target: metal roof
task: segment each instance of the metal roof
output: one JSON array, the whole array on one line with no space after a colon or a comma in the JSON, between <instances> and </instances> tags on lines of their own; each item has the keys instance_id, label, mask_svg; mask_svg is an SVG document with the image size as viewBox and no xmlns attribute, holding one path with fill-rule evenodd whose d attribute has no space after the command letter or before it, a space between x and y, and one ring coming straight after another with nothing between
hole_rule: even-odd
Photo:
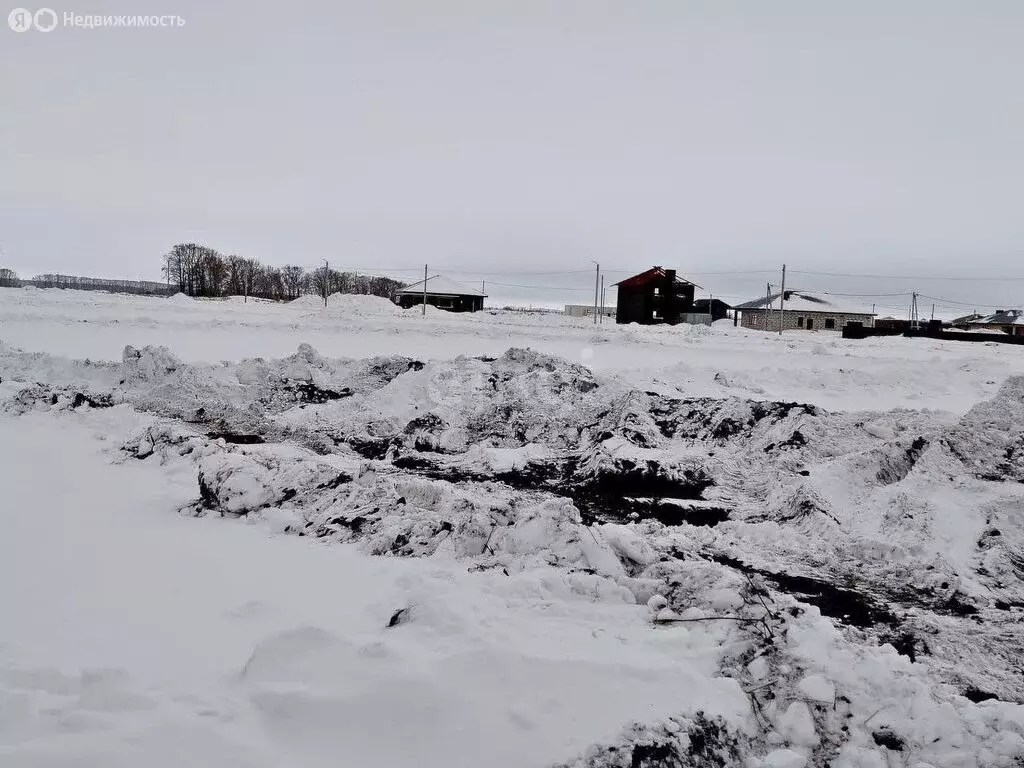
<instances>
[{"instance_id":1,"label":"metal roof","mask_svg":"<svg viewBox=\"0 0 1024 768\"><path fill-rule=\"evenodd\" d=\"M485 297L488 295L480 290L467 287L455 281L440 275L435 275L426 278L426 292L428 295ZM424 279L414 284L407 286L398 292L399 295L406 294L415 294L422 295L424 291Z\"/></svg>"},{"instance_id":2,"label":"metal roof","mask_svg":"<svg viewBox=\"0 0 1024 768\"><path fill-rule=\"evenodd\" d=\"M796 290L786 290L785 311L834 313L872 315L877 314L865 307L859 307L848 305L838 305L828 298ZM751 301L736 305L732 308L739 310L755 311L768 309L777 310L779 306L780 293L775 293L768 297L764 297Z\"/></svg>"},{"instance_id":3,"label":"metal roof","mask_svg":"<svg viewBox=\"0 0 1024 768\"><path fill-rule=\"evenodd\" d=\"M972 321L968 321L968 325L1024 325L1024 311L1017 309L1001 310L991 315L985 317L981 317Z\"/></svg>"}]
</instances>

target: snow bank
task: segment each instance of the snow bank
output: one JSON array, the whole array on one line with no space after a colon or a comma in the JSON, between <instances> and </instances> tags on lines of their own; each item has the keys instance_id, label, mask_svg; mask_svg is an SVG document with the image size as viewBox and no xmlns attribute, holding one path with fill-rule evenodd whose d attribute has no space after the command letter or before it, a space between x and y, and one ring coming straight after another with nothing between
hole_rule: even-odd
<instances>
[{"instance_id":1,"label":"snow bank","mask_svg":"<svg viewBox=\"0 0 1024 768\"><path fill-rule=\"evenodd\" d=\"M404 312L393 302L385 298L368 295L335 293L328 296L328 309L335 310L343 314L360 317L366 317L395 318L404 316ZM325 309L322 296L307 294L290 301L287 306L303 309Z\"/></svg>"},{"instance_id":2,"label":"snow bank","mask_svg":"<svg viewBox=\"0 0 1024 768\"><path fill-rule=\"evenodd\" d=\"M287 303L290 307L301 308L308 308L312 309L317 308L322 308L324 304L322 297L310 294L305 294Z\"/></svg>"},{"instance_id":3,"label":"snow bank","mask_svg":"<svg viewBox=\"0 0 1024 768\"><path fill-rule=\"evenodd\" d=\"M167 347L126 347L120 363L94 364L0 347L5 416L93 424L122 463L189 482L174 506L191 516L247 519L238 533L263 529L354 546L365 553L415 562L407 583L423 585L404 601L390 597L377 625L419 627L444 647L484 617L504 628L512 612L535 610L568 622L564 640L583 632L644 637L637 663L665 662L655 677L676 670L670 695L659 684L642 688L659 706L619 708L580 741L537 738L538 762L568 761L567 766L625 766L654 753L690 756L700 742L725 764L883 765L890 751L919 756L932 766L990 754L992 765L1007 764L1024 743L1024 688L1013 660L1019 655L1019 608L1024 603L1024 496L1016 463L1024 385L1009 378L993 398L959 418L927 410L833 412L809 403L697 396L633 385L534 349L512 347L499 357L479 356L427 361L392 355L364 359L332 359L304 343L291 355L214 365L182 362ZM439 694L406 667L401 642L364 651L372 659L396 660L362 669L364 624L357 630L291 623L259 634L245 685L257 709L272 722L308 722L285 752L339 721L373 729L371 713L407 711L409 686L413 702L442 701L492 738L508 737L468 714L483 707ZM558 696L576 682L575 653L551 652L550 626L533 623L514 635L517 654L539 653L552 665L522 667L503 653L454 664L458 686L495 684L494 668L523 669L522 685L537 688L547 669ZM285 594L321 594L340 579L286 580ZM337 703L345 679L360 692L357 707ZM463 611L444 602L457 588L458 600L480 601L486 608ZM344 612L353 599L331 587L331 609ZM609 692L625 678L644 674L606 670ZM477 577L488 593L476 597L462 577ZM604 681L582 689L589 697L605 693Z\"/></svg>"},{"instance_id":4,"label":"snow bank","mask_svg":"<svg viewBox=\"0 0 1024 768\"><path fill-rule=\"evenodd\" d=\"M327 298L329 307L343 312L357 315L391 317L399 317L403 315L403 310L390 300L381 297L368 295L334 293Z\"/></svg>"}]
</instances>

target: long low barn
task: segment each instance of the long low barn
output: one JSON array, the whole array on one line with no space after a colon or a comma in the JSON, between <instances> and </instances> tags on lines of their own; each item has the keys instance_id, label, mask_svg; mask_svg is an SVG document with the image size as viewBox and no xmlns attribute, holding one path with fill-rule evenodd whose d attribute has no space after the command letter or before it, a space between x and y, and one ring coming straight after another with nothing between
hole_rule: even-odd
<instances>
[{"instance_id":1,"label":"long low barn","mask_svg":"<svg viewBox=\"0 0 1024 768\"><path fill-rule=\"evenodd\" d=\"M788 289L785 293L783 330L817 330L840 331L848 322L860 322L866 327L873 327L875 314L855 307L837 305L828 299L802 291ZM741 313L741 326L746 328L779 332L781 293L777 293L756 300L737 305L733 308Z\"/></svg>"},{"instance_id":2,"label":"long low barn","mask_svg":"<svg viewBox=\"0 0 1024 768\"><path fill-rule=\"evenodd\" d=\"M487 295L481 290L470 288L440 275L435 275L405 288L397 293L398 303L403 309L424 304L424 297L427 304L444 310L456 312L475 312L483 309L483 302ZM426 282L426 290L423 289Z\"/></svg>"}]
</instances>

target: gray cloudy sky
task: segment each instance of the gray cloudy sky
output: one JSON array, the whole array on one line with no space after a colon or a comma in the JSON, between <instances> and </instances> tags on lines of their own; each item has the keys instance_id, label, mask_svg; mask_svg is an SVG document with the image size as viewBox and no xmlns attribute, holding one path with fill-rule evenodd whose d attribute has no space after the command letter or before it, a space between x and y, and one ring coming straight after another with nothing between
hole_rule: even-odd
<instances>
[{"instance_id":1,"label":"gray cloudy sky","mask_svg":"<svg viewBox=\"0 0 1024 768\"><path fill-rule=\"evenodd\" d=\"M1002 276L1024 275L1024 2L1017 0L695 2L640 0L367 0L363 2L281 3L190 0L51 2L54 11L81 14L177 14L187 21L182 28L0 31L0 260L25 274L46 271L145 278L159 277L159 256L176 241L193 240L276 263L407 270L428 261L469 282L471 270L514 285L549 283L581 290L524 293L551 301L587 301L588 275L540 276L513 272L590 269L590 259L621 270L673 264L719 294L754 297L771 275L715 275L709 272L773 269L783 261L806 271ZM884 281L800 275L798 287L884 292L916 289L951 298L1024 304L1024 281Z\"/></svg>"}]
</instances>

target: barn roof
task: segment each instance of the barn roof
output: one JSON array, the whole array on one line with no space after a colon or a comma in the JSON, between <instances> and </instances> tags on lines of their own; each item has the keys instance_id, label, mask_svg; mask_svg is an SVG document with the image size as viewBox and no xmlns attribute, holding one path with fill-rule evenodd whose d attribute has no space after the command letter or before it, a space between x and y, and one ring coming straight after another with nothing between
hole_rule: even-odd
<instances>
[{"instance_id":1,"label":"barn roof","mask_svg":"<svg viewBox=\"0 0 1024 768\"><path fill-rule=\"evenodd\" d=\"M872 315L877 314L865 307L860 307L846 303L839 305L829 298L797 290L786 290L785 307L786 311L803 312L816 312ZM767 308L774 310L779 309L781 293L776 293L768 297L761 297L755 300L733 306L738 310L763 310Z\"/></svg>"},{"instance_id":2,"label":"barn roof","mask_svg":"<svg viewBox=\"0 0 1024 768\"><path fill-rule=\"evenodd\" d=\"M426 278L426 291L427 295L444 296L460 296L483 297L488 296L483 291L473 288L469 288L455 281L440 275L436 275ZM421 295L424 291L424 279L397 291L399 295L408 294Z\"/></svg>"},{"instance_id":3,"label":"barn roof","mask_svg":"<svg viewBox=\"0 0 1024 768\"><path fill-rule=\"evenodd\" d=\"M655 266L650 269L614 284L618 287L633 288L642 287L654 281L659 281L664 280L666 276L666 272L664 268L660 266ZM702 287L676 274L675 284L688 285L693 285L698 288Z\"/></svg>"}]
</instances>

